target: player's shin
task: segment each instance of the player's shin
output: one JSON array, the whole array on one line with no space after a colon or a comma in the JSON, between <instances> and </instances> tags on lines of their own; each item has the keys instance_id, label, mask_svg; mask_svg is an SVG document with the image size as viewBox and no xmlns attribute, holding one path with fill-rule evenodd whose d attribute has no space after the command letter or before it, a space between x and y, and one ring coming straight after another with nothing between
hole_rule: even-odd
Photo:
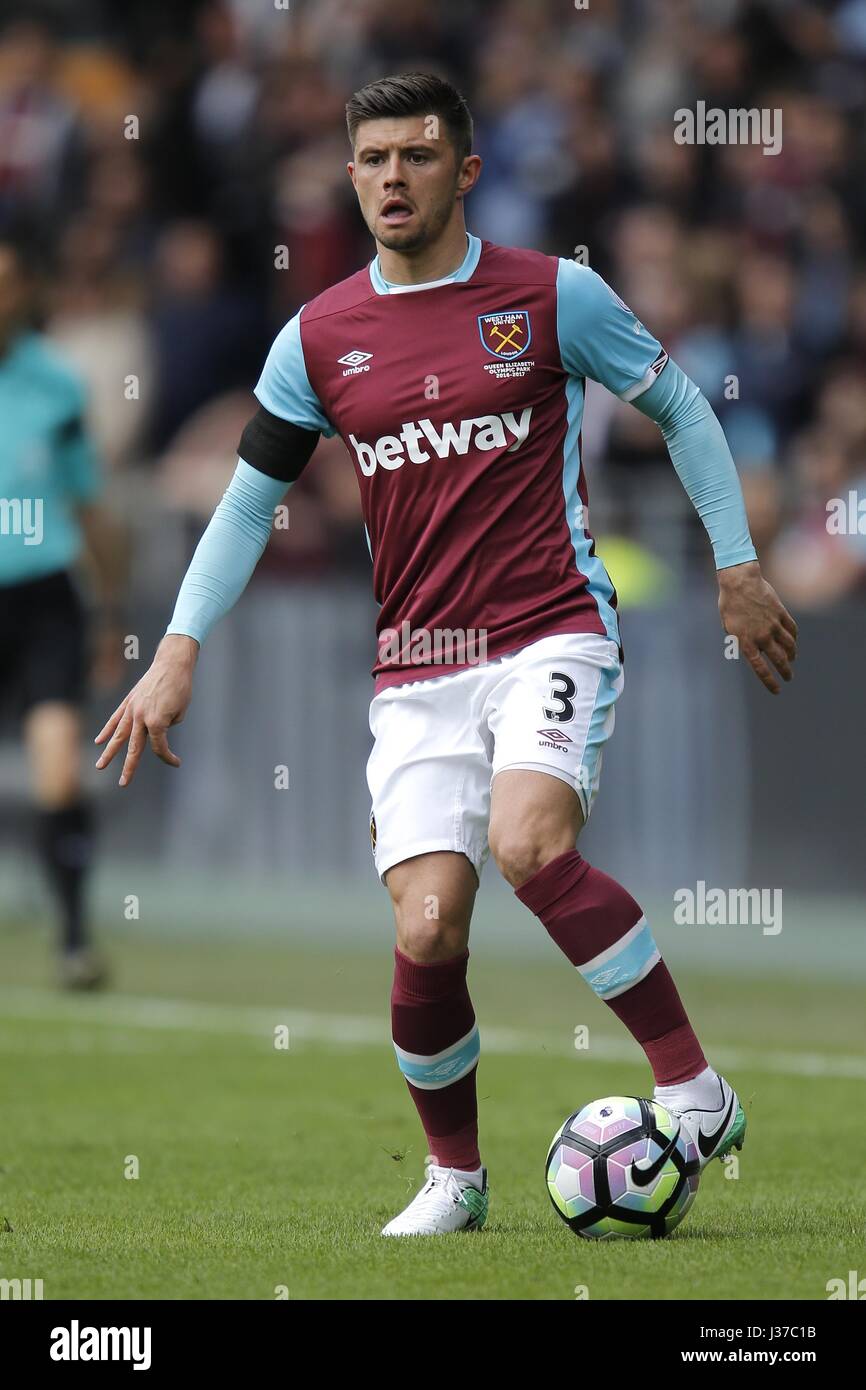
<instances>
[{"instance_id":1,"label":"player's shin","mask_svg":"<svg viewBox=\"0 0 866 1390\"><path fill-rule=\"evenodd\" d=\"M396 947L394 979L391 998L392 1034L399 1067L407 1082L425 1132L429 1152L437 1165L474 1173L479 1167L476 1073L480 1049L479 1036L466 978L469 951L449 960L427 963L414 962Z\"/></svg>"},{"instance_id":2,"label":"player's shin","mask_svg":"<svg viewBox=\"0 0 866 1390\"><path fill-rule=\"evenodd\" d=\"M671 1085L693 1078L708 1066L670 974L659 953L640 906L619 883L587 863L575 849L551 860L515 891L520 900L540 919L550 935L598 996L604 1000L644 1050L658 1085Z\"/></svg>"}]
</instances>

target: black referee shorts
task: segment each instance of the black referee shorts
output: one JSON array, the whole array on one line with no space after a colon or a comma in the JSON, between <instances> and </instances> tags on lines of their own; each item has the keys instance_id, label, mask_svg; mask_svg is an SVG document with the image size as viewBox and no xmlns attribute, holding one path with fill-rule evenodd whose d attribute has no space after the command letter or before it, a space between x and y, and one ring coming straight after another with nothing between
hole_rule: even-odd
<instances>
[{"instance_id":1,"label":"black referee shorts","mask_svg":"<svg viewBox=\"0 0 866 1390\"><path fill-rule=\"evenodd\" d=\"M59 571L37 579L11 585L0 585L0 706L19 718L35 705L44 701L60 701L78 706L85 696L88 658L86 614L77 587L68 571Z\"/></svg>"}]
</instances>

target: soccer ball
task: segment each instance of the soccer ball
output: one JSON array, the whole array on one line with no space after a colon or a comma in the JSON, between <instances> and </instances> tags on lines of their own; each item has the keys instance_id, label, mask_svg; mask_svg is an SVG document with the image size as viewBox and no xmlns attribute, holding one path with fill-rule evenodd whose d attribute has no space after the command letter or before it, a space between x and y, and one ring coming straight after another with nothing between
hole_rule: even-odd
<instances>
[{"instance_id":1,"label":"soccer ball","mask_svg":"<svg viewBox=\"0 0 866 1390\"><path fill-rule=\"evenodd\" d=\"M549 1195L558 1214L577 1235L592 1239L664 1237L680 1223L694 1200L699 1185L700 1164L694 1141L660 1102L634 1097L615 1096L593 1101L568 1118L556 1133L548 1151L545 1173Z\"/></svg>"}]
</instances>

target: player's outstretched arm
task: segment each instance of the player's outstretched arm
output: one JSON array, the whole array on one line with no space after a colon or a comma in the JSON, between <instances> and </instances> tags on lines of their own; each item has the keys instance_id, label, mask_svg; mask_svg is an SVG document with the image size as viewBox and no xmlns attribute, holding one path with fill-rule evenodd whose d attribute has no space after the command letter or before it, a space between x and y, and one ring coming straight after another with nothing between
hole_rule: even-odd
<instances>
[{"instance_id":1,"label":"player's outstretched arm","mask_svg":"<svg viewBox=\"0 0 866 1390\"><path fill-rule=\"evenodd\" d=\"M95 744L107 744L96 764L97 769L107 767L128 741L128 747L119 782L121 787L131 782L147 742L162 761L177 768L181 761L168 745L167 729L182 721L191 700L193 673L200 645L193 637L168 633L162 640L150 668L123 700L95 739Z\"/></svg>"},{"instance_id":2,"label":"player's outstretched arm","mask_svg":"<svg viewBox=\"0 0 866 1390\"><path fill-rule=\"evenodd\" d=\"M726 631L738 639L743 654L767 689L776 694L780 688L775 671L786 681L791 679L791 665L796 655L797 625L760 573L736 468L721 425L706 398L609 286L589 268L561 258L557 278L557 325L563 364L575 377L590 377L658 423L677 473L709 536L719 577L721 618Z\"/></svg>"},{"instance_id":3,"label":"player's outstretched arm","mask_svg":"<svg viewBox=\"0 0 866 1390\"><path fill-rule=\"evenodd\" d=\"M216 622L234 605L248 583L270 536L274 510L288 488L287 481L273 478L239 458L236 471L198 545L179 592L174 613L150 669L126 697L94 741L108 744L95 766L105 768L128 741L128 750L118 785L125 786L131 781L148 741L158 757L171 766L180 766L180 761L167 745L167 729L182 719L191 700L193 672L199 649Z\"/></svg>"},{"instance_id":4,"label":"player's outstretched arm","mask_svg":"<svg viewBox=\"0 0 866 1390\"><path fill-rule=\"evenodd\" d=\"M720 591L719 606L724 631L738 640L740 651L769 692L777 695L781 688L777 675L790 682L797 648L797 625L769 583L762 576L750 535L739 479L721 424L701 391L675 363L669 360L654 384L632 401L636 408L658 422L676 470L707 531L713 547Z\"/></svg>"}]
</instances>

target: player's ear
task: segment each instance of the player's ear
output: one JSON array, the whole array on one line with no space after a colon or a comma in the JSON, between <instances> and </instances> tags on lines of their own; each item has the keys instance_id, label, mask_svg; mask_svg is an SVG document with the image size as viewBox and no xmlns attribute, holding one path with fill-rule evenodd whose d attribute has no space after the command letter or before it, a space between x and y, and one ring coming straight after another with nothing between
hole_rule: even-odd
<instances>
[{"instance_id":1,"label":"player's ear","mask_svg":"<svg viewBox=\"0 0 866 1390\"><path fill-rule=\"evenodd\" d=\"M471 155L463 160L457 183L458 194L462 197L470 191L476 184L480 175L482 164L481 156Z\"/></svg>"},{"instance_id":2,"label":"player's ear","mask_svg":"<svg viewBox=\"0 0 866 1390\"><path fill-rule=\"evenodd\" d=\"M346 166L348 174L354 186L356 186L355 175L355 166L353 162L349 161Z\"/></svg>"}]
</instances>

